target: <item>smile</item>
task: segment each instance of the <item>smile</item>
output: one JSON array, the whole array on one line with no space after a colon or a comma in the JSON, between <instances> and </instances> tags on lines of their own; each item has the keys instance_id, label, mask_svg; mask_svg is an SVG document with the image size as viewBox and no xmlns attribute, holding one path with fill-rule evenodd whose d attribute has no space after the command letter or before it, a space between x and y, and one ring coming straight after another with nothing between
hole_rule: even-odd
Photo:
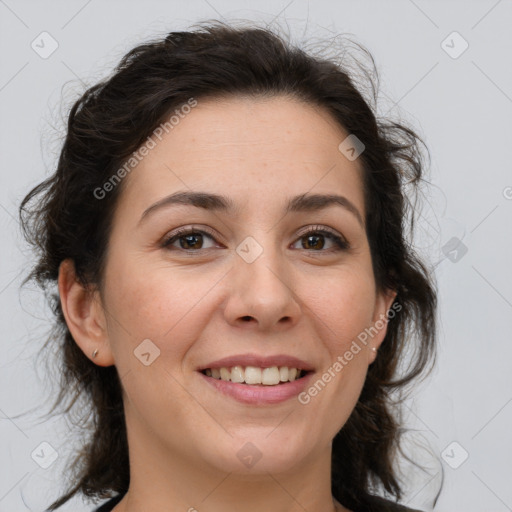
<instances>
[{"instance_id":1,"label":"smile","mask_svg":"<svg viewBox=\"0 0 512 512\"><path fill-rule=\"evenodd\" d=\"M297 399L298 395L306 389L314 372L299 369L292 367L275 367L267 368L235 366L231 368L225 366L218 369L206 369L197 373L207 385L217 393L235 400L240 403L255 406L269 405L281 403L293 398ZM281 381L281 372L284 379L286 375L286 380ZM231 380L234 371L235 381ZM278 374L280 380L276 383ZM214 377L214 372L216 376L218 371L218 376ZM253 382L258 380L261 382Z\"/></svg>"},{"instance_id":2,"label":"smile","mask_svg":"<svg viewBox=\"0 0 512 512\"><path fill-rule=\"evenodd\" d=\"M307 372L301 369L293 367L281 366L282 367L275 366L268 368L263 368L252 366L243 367L241 366L234 366L232 367L208 368L202 371L203 374L214 379L237 383L253 385L272 386L280 385L287 382L292 382L305 376Z\"/></svg>"}]
</instances>

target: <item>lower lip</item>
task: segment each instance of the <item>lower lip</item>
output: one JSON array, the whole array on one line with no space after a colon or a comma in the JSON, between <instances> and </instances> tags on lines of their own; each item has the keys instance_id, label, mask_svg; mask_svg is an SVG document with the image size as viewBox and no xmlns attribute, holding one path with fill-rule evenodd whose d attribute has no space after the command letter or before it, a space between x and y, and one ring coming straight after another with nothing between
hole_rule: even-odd
<instances>
[{"instance_id":1,"label":"lower lip","mask_svg":"<svg viewBox=\"0 0 512 512\"><path fill-rule=\"evenodd\" d=\"M297 380L272 386L240 384L209 377L198 371L200 376L204 378L207 383L225 395L229 396L242 403L254 405L263 405L280 403L295 397L305 389L313 373L308 373L303 377Z\"/></svg>"}]
</instances>

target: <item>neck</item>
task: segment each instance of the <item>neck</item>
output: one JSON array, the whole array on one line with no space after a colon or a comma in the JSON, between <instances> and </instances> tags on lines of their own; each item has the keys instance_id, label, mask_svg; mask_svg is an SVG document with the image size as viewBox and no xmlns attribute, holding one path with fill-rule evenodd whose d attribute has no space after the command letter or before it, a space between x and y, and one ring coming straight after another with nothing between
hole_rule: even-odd
<instances>
[{"instance_id":1,"label":"neck","mask_svg":"<svg viewBox=\"0 0 512 512\"><path fill-rule=\"evenodd\" d=\"M191 460L190 453L181 453L177 450L171 453L154 436L149 439L138 431L137 424L128 425L128 442L130 449L130 484L128 492L115 508L113 512L140 512L144 510L202 512L233 512L242 509L246 512L259 512L264 509L278 512L350 512L334 500L331 493L331 444L321 452L302 460L300 464L283 471L258 470L257 463L248 473L224 472L207 464L202 460Z\"/></svg>"}]
</instances>

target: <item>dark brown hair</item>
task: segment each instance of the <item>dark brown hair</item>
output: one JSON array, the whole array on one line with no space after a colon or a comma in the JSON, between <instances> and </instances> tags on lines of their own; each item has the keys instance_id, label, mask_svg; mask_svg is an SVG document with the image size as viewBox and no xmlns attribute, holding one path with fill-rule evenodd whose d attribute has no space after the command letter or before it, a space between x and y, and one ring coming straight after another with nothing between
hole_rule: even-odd
<instances>
[{"instance_id":1,"label":"dark brown hair","mask_svg":"<svg viewBox=\"0 0 512 512\"><path fill-rule=\"evenodd\" d=\"M435 359L435 329L436 293L428 272L408 240L415 218L414 204L404 190L407 184L413 193L422 180L425 164L424 144L415 132L401 123L379 118L374 111L377 100L376 71L370 54L358 44L361 60L371 59L373 70L355 65L356 72L348 70L348 45L339 55L341 62L304 52L268 29L253 27L236 27L210 20L190 31L169 33L165 38L140 45L125 55L111 76L86 90L70 110L66 136L55 173L28 193L19 209L25 237L37 249L38 261L27 280L35 279L46 291L55 313L55 332L46 343L57 349L63 368L59 394L51 412L59 405L67 413L79 403L88 405L91 416L87 424L91 436L77 454L72 466L74 473L68 492L48 508L53 511L79 492L90 497L103 498L128 491L130 477L127 439L120 380L115 367L97 367L76 345L66 325L55 288L61 261L72 258L81 283L101 287L105 257L114 209L122 189L122 183L99 200L94 194L171 114L192 97L197 100L238 95L253 97L284 95L324 109L347 132L356 136L366 147L360 158L364 171L365 209L367 231L377 288L397 290L395 305L401 310L388 324L387 334L371 367L355 410L333 441L332 468L332 491L335 498L349 508L371 510L375 488L400 500L402 492L393 462L398 453L401 421L391 395L428 371ZM369 85L370 97L363 98L363 84ZM409 355L404 367L405 348Z\"/></svg>"}]
</instances>

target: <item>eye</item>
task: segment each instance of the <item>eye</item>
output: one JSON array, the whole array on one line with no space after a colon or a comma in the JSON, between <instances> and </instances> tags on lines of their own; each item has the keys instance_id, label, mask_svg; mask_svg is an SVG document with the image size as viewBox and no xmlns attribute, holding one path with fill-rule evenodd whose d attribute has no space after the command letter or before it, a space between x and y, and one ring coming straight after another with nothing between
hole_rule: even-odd
<instances>
[{"instance_id":1,"label":"eye","mask_svg":"<svg viewBox=\"0 0 512 512\"><path fill-rule=\"evenodd\" d=\"M301 234L300 238L296 241L302 241L302 249L311 249L315 252L329 252L349 249L350 245L344 238L335 232L329 229L320 227L311 228L307 231ZM329 239L331 243L335 246L324 250L325 244L325 239Z\"/></svg>"},{"instance_id":2,"label":"eye","mask_svg":"<svg viewBox=\"0 0 512 512\"><path fill-rule=\"evenodd\" d=\"M169 249L173 248L176 249L180 249L194 252L201 249L206 249L213 248L215 245L208 247L204 247L204 240L207 239L214 241L214 236L206 231L197 229L193 227L189 227L187 228L182 228L172 233L162 242L162 247ZM174 246L178 241L179 247Z\"/></svg>"},{"instance_id":3,"label":"eye","mask_svg":"<svg viewBox=\"0 0 512 512\"><path fill-rule=\"evenodd\" d=\"M162 247L168 249L174 249L192 252L197 252L202 249L210 249L218 246L215 241L215 235L203 229L199 229L192 227L181 228L169 235L162 243ZM337 233L325 227L320 227L316 226L306 231L301 234L299 239L295 243L302 241L301 248L313 252L333 252L350 249L350 245L344 238ZM208 247L204 245L206 238L214 243ZM332 245L326 248L326 241Z\"/></svg>"}]
</instances>

